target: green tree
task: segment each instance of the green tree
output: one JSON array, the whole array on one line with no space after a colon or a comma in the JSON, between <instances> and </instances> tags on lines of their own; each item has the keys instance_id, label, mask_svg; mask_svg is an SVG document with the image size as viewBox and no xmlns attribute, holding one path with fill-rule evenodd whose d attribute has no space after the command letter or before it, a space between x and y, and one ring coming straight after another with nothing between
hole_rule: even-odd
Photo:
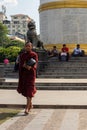
<instances>
[{"instance_id":1,"label":"green tree","mask_svg":"<svg viewBox=\"0 0 87 130\"><path fill-rule=\"evenodd\" d=\"M1 23L0 24L0 46L5 46L3 45L8 44L9 40L8 36L7 38L8 31L7 27Z\"/></svg>"},{"instance_id":2,"label":"green tree","mask_svg":"<svg viewBox=\"0 0 87 130\"><path fill-rule=\"evenodd\" d=\"M10 43L4 46L7 48L11 46L14 46L23 48L25 43L21 41L17 40L10 40Z\"/></svg>"},{"instance_id":3,"label":"green tree","mask_svg":"<svg viewBox=\"0 0 87 130\"><path fill-rule=\"evenodd\" d=\"M0 47L0 62L3 62L4 58L7 58L11 61L9 62L14 62L18 54L21 50L21 48L19 47L13 46L11 46L7 48Z\"/></svg>"}]
</instances>

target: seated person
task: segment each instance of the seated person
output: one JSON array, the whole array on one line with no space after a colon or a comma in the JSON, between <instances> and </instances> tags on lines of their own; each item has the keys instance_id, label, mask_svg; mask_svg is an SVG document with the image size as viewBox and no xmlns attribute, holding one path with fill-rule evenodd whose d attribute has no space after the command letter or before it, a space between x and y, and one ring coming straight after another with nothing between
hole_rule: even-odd
<instances>
[{"instance_id":1,"label":"seated person","mask_svg":"<svg viewBox=\"0 0 87 130\"><path fill-rule=\"evenodd\" d=\"M84 56L84 50L82 50L81 51L80 46L81 45L77 44L75 49L73 51L72 56Z\"/></svg>"},{"instance_id":2,"label":"seated person","mask_svg":"<svg viewBox=\"0 0 87 130\"><path fill-rule=\"evenodd\" d=\"M56 46L53 46L53 49L49 52L48 56L49 54L49 57L57 57L58 55L58 51Z\"/></svg>"},{"instance_id":3,"label":"seated person","mask_svg":"<svg viewBox=\"0 0 87 130\"><path fill-rule=\"evenodd\" d=\"M69 59L69 48L65 46L67 45L65 44L64 43L60 53L59 54L59 60L62 61L68 61Z\"/></svg>"}]
</instances>

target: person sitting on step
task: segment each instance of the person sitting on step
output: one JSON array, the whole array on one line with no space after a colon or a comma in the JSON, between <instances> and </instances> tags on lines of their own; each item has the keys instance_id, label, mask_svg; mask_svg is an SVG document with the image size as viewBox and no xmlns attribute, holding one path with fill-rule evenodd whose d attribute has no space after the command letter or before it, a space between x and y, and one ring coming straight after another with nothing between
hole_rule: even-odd
<instances>
[{"instance_id":1,"label":"person sitting on step","mask_svg":"<svg viewBox=\"0 0 87 130\"><path fill-rule=\"evenodd\" d=\"M64 43L60 53L59 54L59 60L62 61L68 61L69 59L69 48L65 46L67 45L65 44Z\"/></svg>"},{"instance_id":2,"label":"person sitting on step","mask_svg":"<svg viewBox=\"0 0 87 130\"><path fill-rule=\"evenodd\" d=\"M77 43L76 48L74 48L72 55L73 56L77 57L76 56L78 57L79 56L84 56L85 55L84 52L85 51L80 48L80 44L78 44Z\"/></svg>"},{"instance_id":3,"label":"person sitting on step","mask_svg":"<svg viewBox=\"0 0 87 130\"><path fill-rule=\"evenodd\" d=\"M53 49L49 51L48 52L49 58L54 57L58 57L58 51L56 46L53 46Z\"/></svg>"}]
</instances>

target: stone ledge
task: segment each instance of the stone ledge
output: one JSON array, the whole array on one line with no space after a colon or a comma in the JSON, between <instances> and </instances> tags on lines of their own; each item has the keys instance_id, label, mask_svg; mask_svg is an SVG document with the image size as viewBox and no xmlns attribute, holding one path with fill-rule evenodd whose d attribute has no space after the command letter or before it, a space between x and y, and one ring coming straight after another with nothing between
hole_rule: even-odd
<instances>
[{"instance_id":1,"label":"stone ledge","mask_svg":"<svg viewBox=\"0 0 87 130\"><path fill-rule=\"evenodd\" d=\"M34 104L33 107L33 109L87 109L87 105L55 105L57 104L53 105L49 105L45 104L47 105L43 104L45 105L41 104L40 105L38 104ZM25 105L24 105L20 104L22 105L16 104L0 104L0 108L25 108Z\"/></svg>"}]
</instances>

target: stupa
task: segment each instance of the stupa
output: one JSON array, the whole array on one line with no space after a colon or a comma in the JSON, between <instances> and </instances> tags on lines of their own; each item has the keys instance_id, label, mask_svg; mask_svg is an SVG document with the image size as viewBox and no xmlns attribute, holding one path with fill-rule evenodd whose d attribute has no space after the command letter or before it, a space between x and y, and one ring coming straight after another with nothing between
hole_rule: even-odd
<instances>
[{"instance_id":1,"label":"stupa","mask_svg":"<svg viewBox=\"0 0 87 130\"><path fill-rule=\"evenodd\" d=\"M72 43L79 44L87 44L87 0L40 0L39 15L40 13L40 37L43 42L47 44L74 44Z\"/></svg>"}]
</instances>

